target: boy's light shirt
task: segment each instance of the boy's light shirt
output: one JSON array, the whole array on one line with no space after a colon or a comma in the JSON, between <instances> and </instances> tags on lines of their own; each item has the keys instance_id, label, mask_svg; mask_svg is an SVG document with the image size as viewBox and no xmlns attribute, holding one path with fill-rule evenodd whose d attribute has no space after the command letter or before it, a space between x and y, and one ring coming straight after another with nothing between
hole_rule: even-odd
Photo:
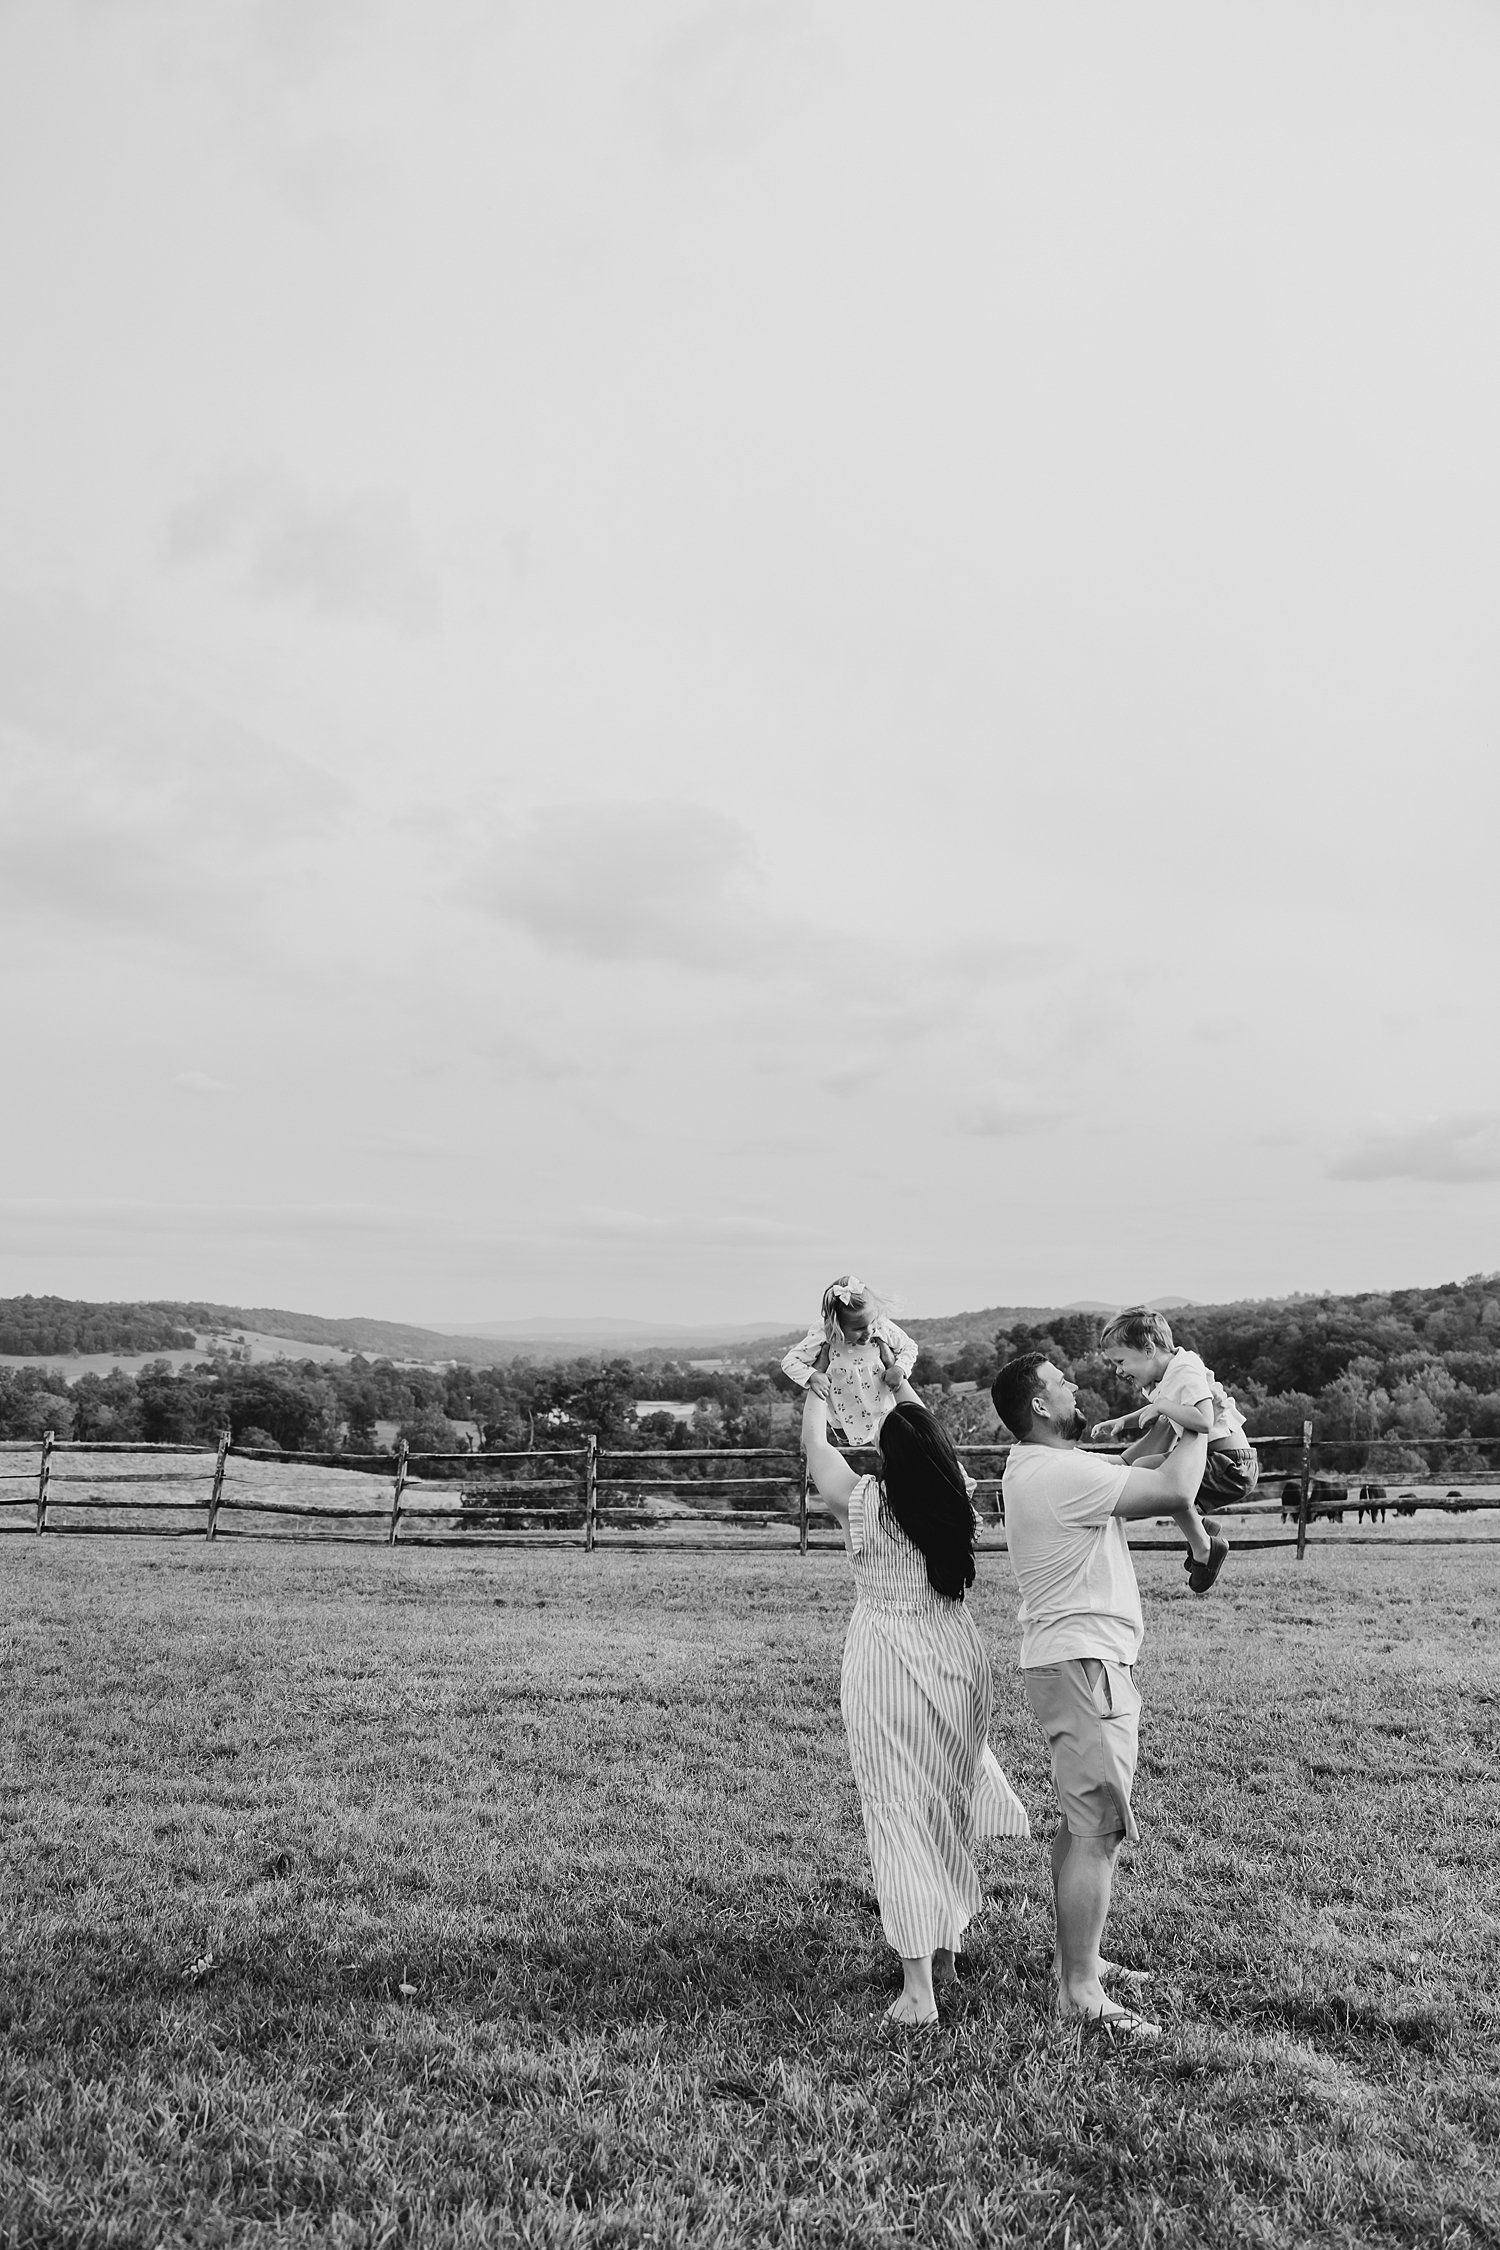
<instances>
[{"instance_id":1,"label":"boy's light shirt","mask_svg":"<svg viewBox=\"0 0 1500 2250\"><path fill-rule=\"evenodd\" d=\"M852 1443L869 1443L895 1402L894 1389L884 1381L884 1369L873 1339L880 1337L894 1354L895 1369L904 1380L910 1378L918 1353L917 1343L883 1315L871 1324L869 1342L852 1348L835 1323L835 1335L829 1346L830 1414ZM798 1387L805 1387L828 1337L820 1322L787 1354L782 1363L783 1370Z\"/></svg>"},{"instance_id":2,"label":"boy's light shirt","mask_svg":"<svg viewBox=\"0 0 1500 2250\"><path fill-rule=\"evenodd\" d=\"M1216 1404L1215 1419L1208 1435L1210 1441L1228 1439L1237 1444L1244 1444L1245 1419L1198 1355L1180 1347L1173 1352L1161 1377L1145 1394L1152 1403L1192 1406L1209 1397L1223 1401L1222 1407Z\"/></svg>"}]
</instances>

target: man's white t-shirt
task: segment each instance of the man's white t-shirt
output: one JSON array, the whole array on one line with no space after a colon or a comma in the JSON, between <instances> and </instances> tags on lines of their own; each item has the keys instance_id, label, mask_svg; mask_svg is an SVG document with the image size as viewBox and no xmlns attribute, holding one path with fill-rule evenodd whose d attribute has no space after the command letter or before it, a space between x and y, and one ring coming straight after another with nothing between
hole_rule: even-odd
<instances>
[{"instance_id":1,"label":"man's white t-shirt","mask_svg":"<svg viewBox=\"0 0 1500 2250\"><path fill-rule=\"evenodd\" d=\"M1124 1522L1112 1512L1130 1472L1118 1459L1067 1449L1019 1442L1010 1452L1002 1478L1006 1534L1011 1563L1021 1590L1022 1666L1028 1668L1088 1656L1127 1666L1135 1664L1144 1635L1143 1614Z\"/></svg>"},{"instance_id":2,"label":"man's white t-shirt","mask_svg":"<svg viewBox=\"0 0 1500 2250\"><path fill-rule=\"evenodd\" d=\"M1172 1354L1160 1379L1145 1395L1153 1402L1192 1406L1205 1399L1217 1397L1223 1403L1216 1406L1215 1419L1208 1434L1210 1441L1227 1438L1237 1445L1244 1444L1245 1419L1228 1395L1216 1384L1216 1380L1199 1355L1179 1346Z\"/></svg>"}]
</instances>

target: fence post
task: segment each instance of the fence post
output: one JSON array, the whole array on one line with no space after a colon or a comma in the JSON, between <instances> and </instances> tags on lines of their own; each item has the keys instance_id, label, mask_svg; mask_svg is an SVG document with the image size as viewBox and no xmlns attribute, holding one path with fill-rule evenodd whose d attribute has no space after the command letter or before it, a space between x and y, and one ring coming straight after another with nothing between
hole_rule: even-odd
<instances>
[{"instance_id":1,"label":"fence post","mask_svg":"<svg viewBox=\"0 0 1500 2250\"><path fill-rule=\"evenodd\" d=\"M403 1437L398 1443L397 1457L387 1543L392 1545L396 1543L403 1491L407 1478L409 1451L408 1441Z\"/></svg>"},{"instance_id":2,"label":"fence post","mask_svg":"<svg viewBox=\"0 0 1500 2250\"><path fill-rule=\"evenodd\" d=\"M39 1535L47 1528L46 1515L50 1478L51 1458L55 1442L55 1432L49 1430L43 1436L39 1470L35 1530Z\"/></svg>"},{"instance_id":3,"label":"fence post","mask_svg":"<svg viewBox=\"0 0 1500 2250\"><path fill-rule=\"evenodd\" d=\"M1309 1419L1304 1421L1302 1428L1302 1447L1297 1542L1297 1559L1302 1560L1305 1555L1310 1504L1312 1457L1313 1421Z\"/></svg>"},{"instance_id":4,"label":"fence post","mask_svg":"<svg viewBox=\"0 0 1500 2250\"><path fill-rule=\"evenodd\" d=\"M808 1551L808 1524L810 1477L807 1459L804 1453L801 1460L799 1498L799 1554L805 1557Z\"/></svg>"},{"instance_id":5,"label":"fence post","mask_svg":"<svg viewBox=\"0 0 1500 2250\"><path fill-rule=\"evenodd\" d=\"M595 1545L598 1519L598 1463L599 1447L597 1435L591 1434L586 1438L584 1467L585 1551L592 1551Z\"/></svg>"},{"instance_id":6,"label":"fence post","mask_svg":"<svg viewBox=\"0 0 1500 2250\"><path fill-rule=\"evenodd\" d=\"M211 1492L206 1536L209 1541L215 1540L217 1519L221 1502L229 1447L232 1439L232 1430L227 1427L220 1431Z\"/></svg>"}]
</instances>

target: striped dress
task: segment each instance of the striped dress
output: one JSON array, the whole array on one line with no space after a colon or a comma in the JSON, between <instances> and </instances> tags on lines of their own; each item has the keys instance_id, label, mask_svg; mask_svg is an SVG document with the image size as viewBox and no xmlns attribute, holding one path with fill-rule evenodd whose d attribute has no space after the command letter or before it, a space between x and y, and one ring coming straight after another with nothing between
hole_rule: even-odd
<instances>
[{"instance_id":1,"label":"striped dress","mask_svg":"<svg viewBox=\"0 0 1500 2250\"><path fill-rule=\"evenodd\" d=\"M964 1930L982 1905L982 1890L972 1857L977 1836L1029 1837L1029 1820L988 1746L992 1691L991 1662L964 1602L939 1595L928 1582L924 1558L890 1513L875 1476L860 1478L850 1497L847 1541L857 1592L842 1656L841 1703L885 1937L902 1958L923 1958L940 1949L959 1951Z\"/></svg>"}]
</instances>

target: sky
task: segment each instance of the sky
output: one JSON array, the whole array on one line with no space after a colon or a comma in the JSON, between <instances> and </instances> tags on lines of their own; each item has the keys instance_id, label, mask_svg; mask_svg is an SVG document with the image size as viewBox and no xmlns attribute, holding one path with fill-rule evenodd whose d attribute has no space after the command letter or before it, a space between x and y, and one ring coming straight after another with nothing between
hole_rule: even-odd
<instances>
[{"instance_id":1,"label":"sky","mask_svg":"<svg viewBox=\"0 0 1500 2250\"><path fill-rule=\"evenodd\" d=\"M1494 1037L1500 585L1500 11L1472 0L954 0L927 10L858 0L8 0L0 24L0 633L0 1294L198 1298L413 1320L799 1320L851 1268L903 1309L1389 1287L1500 1268L1500 1058Z\"/></svg>"}]
</instances>

